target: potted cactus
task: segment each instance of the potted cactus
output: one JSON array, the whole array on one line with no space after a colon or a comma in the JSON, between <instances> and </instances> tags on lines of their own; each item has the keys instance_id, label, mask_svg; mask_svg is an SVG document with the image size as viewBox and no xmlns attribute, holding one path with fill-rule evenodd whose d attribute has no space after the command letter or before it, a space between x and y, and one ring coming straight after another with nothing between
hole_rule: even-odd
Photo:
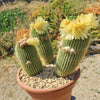
<instances>
[{"instance_id":1,"label":"potted cactus","mask_svg":"<svg viewBox=\"0 0 100 100\"><path fill-rule=\"evenodd\" d=\"M45 58L48 57L44 54L50 54L52 49L51 49L50 42L47 43L48 45L41 39L47 37L49 38L47 33L44 33L46 30L47 26L43 25L48 23L41 18L41 17L38 19L41 24L36 22L35 24L31 24L30 33L30 37L28 37L25 33L22 40L17 41L17 42L15 50L17 56L20 62L22 67L21 68L18 72L17 75L17 80L21 87L26 90L27 93L31 96L32 100L56 100L54 99L61 100L71 100L71 92L76 82L80 75L80 69L78 66L79 63L84 56L89 45L90 41L91 34L89 33L90 29L95 27L98 25L98 21L96 20L96 16L92 15L94 14L89 14L83 15L83 14L79 16L75 20L71 21L66 18L67 19L62 20L60 27L61 40L58 44L59 49L56 61L56 65L53 68L49 66L49 68L47 65L48 70L46 70L46 67L41 67L44 65L41 63L44 59L44 61L46 61ZM61 85L58 85L54 87L48 88L48 87L52 86L53 82L54 84L58 81L52 80L54 79L58 79L60 84L63 83L65 84ZM66 78L72 77L73 75L74 77L70 79L72 80L66 81ZM45 47L49 48L48 46L49 45L51 50L47 50L47 52ZM38 87L38 85L42 83L43 81L42 87ZM48 78L48 73L52 74ZM49 85L45 89L47 83L49 83ZM53 59L51 55L49 59L49 60L51 63L50 58L52 58ZM46 42L51 40L47 39ZM25 78L29 78L26 80L24 80ZM43 33L38 33L38 31ZM37 28L38 29L40 30L37 31ZM41 51L43 48L43 52ZM41 58L42 57L43 60L42 61ZM24 77L24 79L23 80L23 75ZM42 44L39 43L43 42L42 43ZM43 72L40 71L44 70L43 71ZM34 82L33 83L33 84L30 83ZM42 52L43 54L40 53ZM26 83L24 82L27 81ZM44 75L45 73L45 77ZM53 74L53 78L52 76Z\"/></svg>"}]
</instances>

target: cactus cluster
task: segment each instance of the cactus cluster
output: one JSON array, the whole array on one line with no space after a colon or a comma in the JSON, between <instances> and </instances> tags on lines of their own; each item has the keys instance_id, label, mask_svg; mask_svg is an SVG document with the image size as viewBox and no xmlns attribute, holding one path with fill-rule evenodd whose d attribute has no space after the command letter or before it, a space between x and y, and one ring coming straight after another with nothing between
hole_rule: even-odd
<instances>
[{"instance_id":1,"label":"cactus cluster","mask_svg":"<svg viewBox=\"0 0 100 100\"><path fill-rule=\"evenodd\" d=\"M64 77L69 75L73 73L81 60L84 56L86 52L90 42L91 35L89 31L90 29L95 27L98 26L98 21L96 20L96 16L95 16L92 14L85 14L87 15L83 15L76 17L78 18L72 21L68 20L66 16L66 19L62 20L60 27L61 40L58 44L58 47L59 49L56 61L56 65L55 70L56 75ZM53 51L51 45L51 43L48 32L48 23L42 17L38 17L35 21L35 22L30 24L30 31L28 35L26 34L24 34L22 39L18 40L16 45L15 50L17 56L20 62L22 67L27 74L29 75L33 75L37 74L41 72L43 68L42 66L48 64L52 63L53 59Z\"/></svg>"}]
</instances>

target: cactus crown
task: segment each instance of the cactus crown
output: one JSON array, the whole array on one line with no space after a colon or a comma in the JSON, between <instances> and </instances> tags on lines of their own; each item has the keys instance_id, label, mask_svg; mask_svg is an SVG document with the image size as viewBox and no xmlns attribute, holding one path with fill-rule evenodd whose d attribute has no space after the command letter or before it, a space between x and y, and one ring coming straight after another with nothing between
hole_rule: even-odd
<instances>
[{"instance_id":1,"label":"cactus crown","mask_svg":"<svg viewBox=\"0 0 100 100\"><path fill-rule=\"evenodd\" d=\"M35 37L33 38L28 38L27 34L24 34L23 38L18 41L17 40L17 45L20 47L29 46L27 45L34 46L35 46L39 44L39 39Z\"/></svg>"},{"instance_id":2,"label":"cactus crown","mask_svg":"<svg viewBox=\"0 0 100 100\"><path fill-rule=\"evenodd\" d=\"M62 20L60 27L60 29L62 37L66 38L67 39L82 39L87 38L90 34L88 31L92 28L99 26L98 25L98 21L95 19L97 19L96 16L95 16L92 14L85 14L87 15L80 14L82 15L78 16L76 20L70 21L66 18L67 19Z\"/></svg>"},{"instance_id":3,"label":"cactus crown","mask_svg":"<svg viewBox=\"0 0 100 100\"><path fill-rule=\"evenodd\" d=\"M48 22L43 19L42 17L37 17L39 18L35 19L35 22L30 24L30 28L35 30L37 33L41 34L45 33L43 32L46 31L48 27Z\"/></svg>"}]
</instances>

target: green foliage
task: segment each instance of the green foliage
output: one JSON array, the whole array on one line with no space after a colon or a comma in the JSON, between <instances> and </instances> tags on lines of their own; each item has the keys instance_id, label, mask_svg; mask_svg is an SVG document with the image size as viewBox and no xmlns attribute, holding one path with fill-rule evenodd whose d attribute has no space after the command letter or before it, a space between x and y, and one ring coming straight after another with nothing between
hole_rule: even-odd
<instances>
[{"instance_id":1,"label":"green foliage","mask_svg":"<svg viewBox=\"0 0 100 100\"><path fill-rule=\"evenodd\" d=\"M57 55L58 51L58 49L57 45L58 41L57 40L53 40L52 42L53 54L56 55Z\"/></svg>"},{"instance_id":2,"label":"green foliage","mask_svg":"<svg viewBox=\"0 0 100 100\"><path fill-rule=\"evenodd\" d=\"M100 39L100 27L99 25L96 29L92 29L91 31L91 35L92 39Z\"/></svg>"},{"instance_id":3,"label":"green foliage","mask_svg":"<svg viewBox=\"0 0 100 100\"><path fill-rule=\"evenodd\" d=\"M26 17L27 19L26 14L28 12L23 12L25 11L18 9L20 8L14 8L16 9L9 10L5 10L0 13L0 56L5 56L10 54L14 52L14 48L15 42L16 38L15 40L16 37L17 29L19 29L20 26L20 29L22 25L23 27L22 23L24 23L25 25Z\"/></svg>"},{"instance_id":4,"label":"green foliage","mask_svg":"<svg viewBox=\"0 0 100 100\"><path fill-rule=\"evenodd\" d=\"M54 9L58 6L62 4L61 3L65 1L66 0L56 0L51 3L51 8Z\"/></svg>"},{"instance_id":5,"label":"green foliage","mask_svg":"<svg viewBox=\"0 0 100 100\"><path fill-rule=\"evenodd\" d=\"M66 1L66 0L55 0L54 2L52 2L50 6L51 6L51 10L50 11L51 11L51 14L50 14L51 16L50 16L52 20L50 21L53 22L55 20L55 21L57 24L56 25L58 24L58 26L61 20L65 18L67 16L71 20L76 18L78 14L76 12L78 11L76 10L76 5L73 3L73 1ZM58 22L59 22L59 23ZM55 25L54 26L55 26Z\"/></svg>"},{"instance_id":6,"label":"green foliage","mask_svg":"<svg viewBox=\"0 0 100 100\"><path fill-rule=\"evenodd\" d=\"M76 11L77 13L76 6L73 2L73 1L59 0L57 0L52 3L51 4L51 9L56 9L57 8L61 11L63 12L63 16L66 17L67 15L70 20L72 20L72 19L77 17ZM52 8L52 6L53 6L53 7Z\"/></svg>"},{"instance_id":7,"label":"green foliage","mask_svg":"<svg viewBox=\"0 0 100 100\"><path fill-rule=\"evenodd\" d=\"M8 32L13 29L14 29L14 28L16 25L18 20L22 20L21 21L26 17L24 16L25 14L26 13L17 8L14 9L10 10L5 10L0 13L0 35L2 35L6 32Z\"/></svg>"},{"instance_id":8,"label":"green foliage","mask_svg":"<svg viewBox=\"0 0 100 100\"><path fill-rule=\"evenodd\" d=\"M6 32L1 36L0 37L0 53L1 51L0 56L5 56L10 54L14 52L15 39L16 35L15 36L15 31L9 31L11 32Z\"/></svg>"},{"instance_id":9,"label":"green foliage","mask_svg":"<svg viewBox=\"0 0 100 100\"><path fill-rule=\"evenodd\" d=\"M45 7L43 5L41 12L41 16L44 17L47 15L47 12Z\"/></svg>"}]
</instances>

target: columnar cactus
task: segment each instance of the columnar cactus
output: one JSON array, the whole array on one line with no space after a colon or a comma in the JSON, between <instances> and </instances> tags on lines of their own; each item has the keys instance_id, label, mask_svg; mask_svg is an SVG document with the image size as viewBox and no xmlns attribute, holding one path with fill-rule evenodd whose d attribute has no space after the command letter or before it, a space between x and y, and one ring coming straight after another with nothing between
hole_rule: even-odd
<instances>
[{"instance_id":1,"label":"columnar cactus","mask_svg":"<svg viewBox=\"0 0 100 100\"><path fill-rule=\"evenodd\" d=\"M68 40L64 40L66 39L62 40L62 46L63 47L59 48L58 55L56 63L56 69L55 69L57 74L60 76L66 76L72 74L70 73L74 73L73 72L78 65L81 60L83 57L86 51L89 44L90 38L89 36L87 39L81 40L83 39L77 40L79 39Z\"/></svg>"},{"instance_id":2,"label":"columnar cactus","mask_svg":"<svg viewBox=\"0 0 100 100\"><path fill-rule=\"evenodd\" d=\"M42 64L41 63L37 52L35 46L39 41L37 38L29 38L29 39L25 37L26 38L19 40L21 41L18 41L15 48L15 52L18 59L21 64L22 69L29 75L34 75L40 73L42 70Z\"/></svg>"},{"instance_id":3,"label":"columnar cactus","mask_svg":"<svg viewBox=\"0 0 100 100\"><path fill-rule=\"evenodd\" d=\"M60 43L58 45L59 49L57 58L56 62L56 66L55 70L57 75L60 76L64 77L65 76L69 75L74 72L75 69L78 65L81 60L84 56L86 52L89 45L90 39L90 33L88 31L92 28L97 26L98 24L97 19L96 21L96 17L91 14L87 14L89 15L82 15L77 17L77 19L72 21L72 22L67 19L67 18L62 21L61 24L61 35L62 39Z\"/></svg>"},{"instance_id":4,"label":"columnar cactus","mask_svg":"<svg viewBox=\"0 0 100 100\"><path fill-rule=\"evenodd\" d=\"M33 37L37 37L38 38L40 42L39 43L36 47L40 57L43 64L44 65L52 63L53 59L53 51L51 45L50 38L49 40L49 35L47 31L48 24L46 20L45 22L42 18L43 17L38 17L35 21L35 23L31 23L30 28L30 36Z\"/></svg>"}]
</instances>

